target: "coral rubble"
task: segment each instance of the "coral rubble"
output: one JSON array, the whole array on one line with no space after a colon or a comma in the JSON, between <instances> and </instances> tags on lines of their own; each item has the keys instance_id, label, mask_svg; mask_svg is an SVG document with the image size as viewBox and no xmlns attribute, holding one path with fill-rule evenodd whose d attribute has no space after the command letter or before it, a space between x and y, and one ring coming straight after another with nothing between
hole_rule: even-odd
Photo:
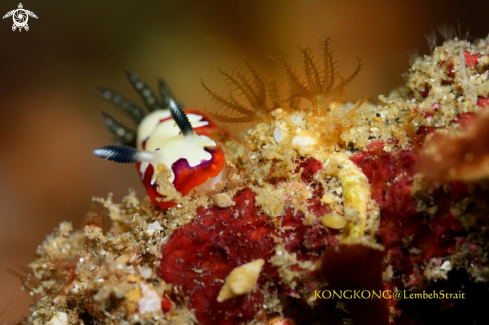
<instances>
[{"instance_id":1,"label":"coral rubble","mask_svg":"<svg viewBox=\"0 0 489 325\"><path fill-rule=\"evenodd\" d=\"M353 104L344 102L344 89L357 74L361 67L344 80L337 71L328 42L324 43L321 67L309 48L301 49L305 77L301 77L282 56L277 60L290 80L290 95L283 100L249 63L244 62L253 79L238 71L220 71L248 101L251 108L239 103L239 98L226 99L204 86L211 97L237 115L227 116L207 111L211 117L228 122L259 121L239 143L223 133L218 138L226 157L226 176L212 188L181 196L168 181L167 168L159 164L156 181L162 198L175 202L174 206L160 209L147 198L140 203L132 192L119 205L110 198L97 200L103 207L85 223L84 229L74 231L70 223L63 223L37 250L38 259L30 264L31 272L25 280L25 287L35 299L25 324L322 324L389 324L421 324L446 321L481 324L489 322L481 297L488 292L489 268L488 204L489 148L488 144L489 60L489 38L472 43L455 39L433 48L432 54L416 58L406 75L406 85L379 99L378 106L364 101ZM359 292L402 292L402 299L392 296L367 299L324 299L324 292L345 291ZM424 292L452 294L438 299L410 299L410 295Z\"/></svg>"}]
</instances>

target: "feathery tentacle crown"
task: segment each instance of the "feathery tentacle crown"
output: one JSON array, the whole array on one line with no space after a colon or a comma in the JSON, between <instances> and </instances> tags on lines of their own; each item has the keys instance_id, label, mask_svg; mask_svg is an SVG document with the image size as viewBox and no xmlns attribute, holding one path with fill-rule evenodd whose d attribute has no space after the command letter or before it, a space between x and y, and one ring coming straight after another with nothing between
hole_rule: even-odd
<instances>
[{"instance_id":1,"label":"feathery tentacle crown","mask_svg":"<svg viewBox=\"0 0 489 325\"><path fill-rule=\"evenodd\" d=\"M273 60L279 64L289 80L289 96L283 99L278 95L274 85L267 84L265 78L256 71L247 60L243 60L245 68L251 74L251 78L241 71L235 70L228 71L220 69L216 70L235 88L228 99L212 91L202 82L205 91L210 95L211 99L231 113L230 116L212 112L204 107L204 111L215 120L231 123L239 123L255 121L270 122L276 120L277 113L276 109L280 108L291 115L307 111L305 118L317 128L323 131L316 137L326 145L333 145L341 141L340 137L342 133L353 127L352 121L358 110L366 99L362 100L346 114L339 116L340 108L345 99L346 89L349 85L360 72L362 65L360 58L354 72L348 78L342 78L337 70L337 64L330 46L331 40L329 39L323 43L321 48L322 54L321 59L316 59L311 48L299 48L303 63L303 73L305 77L295 71L285 57L284 52ZM248 106L238 102L235 98L236 93L246 99ZM303 98L309 101L311 106L301 109L300 102ZM328 100L332 97L332 105L328 105Z\"/></svg>"},{"instance_id":2,"label":"feathery tentacle crown","mask_svg":"<svg viewBox=\"0 0 489 325\"><path fill-rule=\"evenodd\" d=\"M211 120L199 112L192 110L184 110L175 102L169 89L163 80L159 80L160 101L150 88L134 74L126 72L130 81L142 99L149 113L148 115L140 108L116 92L103 88L96 88L97 92L105 98L110 101L131 117L139 125L136 132L116 121L106 113L102 114L106 125L112 133L116 135L115 144L103 147L94 151L94 154L104 159L122 163L136 163L136 167L151 199L154 203L162 208L170 207L176 203L161 200L165 198L157 190L156 177L158 164L162 163L172 172L168 180L184 196L196 187L203 188L211 187L220 179L224 164L224 153L208 135L218 128Z\"/></svg>"}]
</instances>

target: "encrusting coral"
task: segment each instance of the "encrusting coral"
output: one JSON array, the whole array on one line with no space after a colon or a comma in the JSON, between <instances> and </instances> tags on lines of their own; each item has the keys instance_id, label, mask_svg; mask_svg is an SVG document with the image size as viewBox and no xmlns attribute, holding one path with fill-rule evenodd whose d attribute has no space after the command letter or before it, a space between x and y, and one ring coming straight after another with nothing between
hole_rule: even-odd
<instances>
[{"instance_id":1,"label":"encrusting coral","mask_svg":"<svg viewBox=\"0 0 489 325\"><path fill-rule=\"evenodd\" d=\"M169 181L169 168L159 163L155 176L161 200L172 201L174 206L159 208L148 197L140 203L132 191L119 205L110 199L95 199L103 206L89 218L82 230L73 230L71 223L64 223L37 248L38 259L30 264L30 274L23 278L25 287L34 298L30 316L21 324L266 324L393 324L448 322L486 324L489 320L480 297L487 293L489 276L488 206L487 137L489 94L489 37L473 44L456 38L434 48L431 55L416 58L406 75L406 85L379 99L378 106L362 100L355 104L345 102L345 88L360 71L361 63L349 77L343 79L337 71L329 41L323 43L321 63L315 60L311 48L300 49L305 78L296 73L283 55L276 59L290 80L289 96L283 99L248 62L243 62L252 80L243 72L218 70L252 106L247 108L235 97L226 98L203 86L217 103L227 108L231 115L224 115L204 109L215 120L235 123L257 121L239 144L223 132L217 141L226 156L225 174L213 187L181 195ZM369 292L369 299L356 298L327 299L324 292ZM411 299L411 294L435 293L451 294L437 299ZM400 299L385 292L403 294Z\"/></svg>"}]
</instances>

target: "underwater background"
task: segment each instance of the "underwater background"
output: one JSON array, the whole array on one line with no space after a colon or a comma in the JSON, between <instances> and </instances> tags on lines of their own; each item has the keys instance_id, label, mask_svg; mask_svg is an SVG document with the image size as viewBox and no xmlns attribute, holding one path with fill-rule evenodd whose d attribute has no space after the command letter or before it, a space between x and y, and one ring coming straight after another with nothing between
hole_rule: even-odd
<instances>
[{"instance_id":1,"label":"underwater background","mask_svg":"<svg viewBox=\"0 0 489 325\"><path fill-rule=\"evenodd\" d=\"M14 321L27 314L30 296L19 292L20 281L6 269L19 270L33 259L36 247L62 220L70 220L77 229L92 206L91 196L105 197L112 191L117 202L133 187L142 199L144 192L133 166L117 165L103 162L92 154L92 150L111 142L111 135L103 124L100 112L104 111L130 126L130 120L95 93L94 87L101 86L113 89L139 104L139 99L124 74L124 69L134 72L151 86L156 87L158 77L165 78L179 102L190 108L213 107L200 85L200 77L218 93L226 93L227 88L214 68L238 68L243 55L266 76L276 79L281 73L277 64L266 57L270 54L277 55L283 48L293 63L297 55L297 45L319 48L319 43L331 36L336 59L340 60L339 69L346 76L355 69L358 56L366 63L350 90L349 99L354 100L367 96L375 103L379 94L386 94L403 83L401 74L409 68L409 53L428 54L430 49L423 35L445 23L457 26L458 19L462 36L468 31L472 37L485 37L489 31L486 21L489 4L479 1L372 0L332 1L307 0L189 1L81 1L29 0L22 3L25 9L33 11L39 18L29 18L29 31L12 31L12 17L0 20L0 302L0 312L16 297L0 318L0 322ZM18 7L18 1L4 0L0 3L0 15Z\"/></svg>"}]
</instances>

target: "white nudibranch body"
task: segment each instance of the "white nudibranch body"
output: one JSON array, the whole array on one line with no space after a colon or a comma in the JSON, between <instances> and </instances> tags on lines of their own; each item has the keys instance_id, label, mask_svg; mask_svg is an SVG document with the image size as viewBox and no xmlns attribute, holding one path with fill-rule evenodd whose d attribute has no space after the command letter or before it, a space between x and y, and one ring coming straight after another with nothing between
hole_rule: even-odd
<instances>
[{"instance_id":1,"label":"white nudibranch body","mask_svg":"<svg viewBox=\"0 0 489 325\"><path fill-rule=\"evenodd\" d=\"M154 170L157 170L158 163L164 164L171 170L172 165L178 160L184 158L192 168L200 164L204 161L208 161L213 157L210 153L204 150L205 147L216 147L216 142L208 137L194 133L186 136L182 135L180 130L174 121L167 110L158 110L151 113L145 117L138 127L137 146L139 150L151 151L155 152L153 159L149 162L142 162L139 170L143 179L147 168L149 164L153 165ZM196 128L209 125L201 115L193 114L187 114L188 119L194 128ZM169 181L173 182L175 176L173 170ZM153 185L156 179L156 173L154 173L151 182Z\"/></svg>"},{"instance_id":2,"label":"white nudibranch body","mask_svg":"<svg viewBox=\"0 0 489 325\"><path fill-rule=\"evenodd\" d=\"M96 88L98 93L121 109L139 124L137 133L114 120L109 114L102 113L106 125L112 133L116 135L116 145L105 146L95 150L94 154L103 159L121 163L135 163L141 179L152 202L163 209L176 205L174 201L166 200L167 195L162 193L172 192L171 186L184 197L192 192L204 191L213 187L222 179L225 162L224 152L214 138L219 141L222 137L217 125L201 112L189 109L182 109L174 100L168 87L164 81L159 81L160 100L146 84L131 72L126 72L133 86L139 94L144 102L149 114L119 94L106 88ZM157 167L162 163L170 173L166 173ZM158 178L163 182L157 182Z\"/></svg>"}]
</instances>

